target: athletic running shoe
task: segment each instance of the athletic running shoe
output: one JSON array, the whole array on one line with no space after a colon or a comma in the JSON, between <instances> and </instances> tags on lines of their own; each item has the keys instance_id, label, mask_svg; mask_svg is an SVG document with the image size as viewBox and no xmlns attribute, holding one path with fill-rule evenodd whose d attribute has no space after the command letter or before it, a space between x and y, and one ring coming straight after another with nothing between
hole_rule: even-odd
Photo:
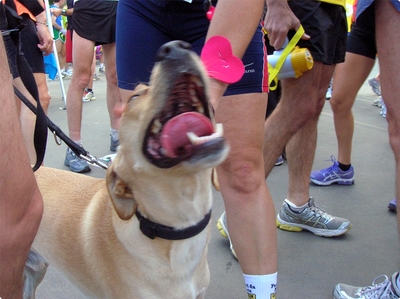
<instances>
[{"instance_id":1,"label":"athletic running shoe","mask_svg":"<svg viewBox=\"0 0 400 299\"><path fill-rule=\"evenodd\" d=\"M279 157L275 163L275 166L278 166L283 164L283 159L282 155L280 156Z\"/></svg>"},{"instance_id":2,"label":"athletic running shoe","mask_svg":"<svg viewBox=\"0 0 400 299\"><path fill-rule=\"evenodd\" d=\"M82 98L82 102L84 102L84 103L96 100L96 98L93 91L89 91L85 90Z\"/></svg>"},{"instance_id":3,"label":"athletic running shoe","mask_svg":"<svg viewBox=\"0 0 400 299\"><path fill-rule=\"evenodd\" d=\"M70 78L72 75L72 73L64 70L61 71L62 77L63 79Z\"/></svg>"},{"instance_id":4,"label":"athletic running shoe","mask_svg":"<svg viewBox=\"0 0 400 299\"><path fill-rule=\"evenodd\" d=\"M86 161L76 156L74 152L70 149L68 147L66 154L64 165L69 167L71 171L78 173L84 173L89 172L92 170L91 169Z\"/></svg>"},{"instance_id":5,"label":"athletic running shoe","mask_svg":"<svg viewBox=\"0 0 400 299\"><path fill-rule=\"evenodd\" d=\"M388 206L388 208L390 211L397 212L397 202L396 198L391 201L390 202Z\"/></svg>"},{"instance_id":6,"label":"athletic running shoe","mask_svg":"<svg viewBox=\"0 0 400 299\"><path fill-rule=\"evenodd\" d=\"M100 79L100 77L96 74L98 73L94 73L93 76L93 81L101 80Z\"/></svg>"},{"instance_id":7,"label":"athletic running shoe","mask_svg":"<svg viewBox=\"0 0 400 299\"><path fill-rule=\"evenodd\" d=\"M332 89L333 83L333 77L330 81L330 83L326 93L326 100L330 100L332 96L332 91L333 93Z\"/></svg>"},{"instance_id":8,"label":"athletic running shoe","mask_svg":"<svg viewBox=\"0 0 400 299\"><path fill-rule=\"evenodd\" d=\"M377 107L380 108L382 107L383 103L382 97L380 95L378 98L373 101L372 105Z\"/></svg>"},{"instance_id":9,"label":"athletic running shoe","mask_svg":"<svg viewBox=\"0 0 400 299\"><path fill-rule=\"evenodd\" d=\"M298 232L302 231L304 229L309 231L318 236L329 237L339 236L351 229L351 223L346 219L333 216L327 213L316 205L314 199L310 196L307 206L302 208L294 208L285 200L281 209L277 216L276 224L278 228L289 231Z\"/></svg>"},{"instance_id":10,"label":"athletic running shoe","mask_svg":"<svg viewBox=\"0 0 400 299\"><path fill-rule=\"evenodd\" d=\"M67 76L72 77L73 71L70 69L66 69L68 70L64 70L64 72Z\"/></svg>"},{"instance_id":11,"label":"athletic running shoe","mask_svg":"<svg viewBox=\"0 0 400 299\"><path fill-rule=\"evenodd\" d=\"M377 95L380 96L381 94L380 88L380 84L379 81L376 80L376 78L370 78L372 79L368 79L368 82L371 87L373 92Z\"/></svg>"},{"instance_id":12,"label":"athletic running shoe","mask_svg":"<svg viewBox=\"0 0 400 299\"><path fill-rule=\"evenodd\" d=\"M382 117L386 118L387 110L386 106L382 98L382 104L380 114Z\"/></svg>"},{"instance_id":13,"label":"athletic running shoe","mask_svg":"<svg viewBox=\"0 0 400 299\"><path fill-rule=\"evenodd\" d=\"M326 93L326 100L330 100L332 96L332 89L333 88L329 87Z\"/></svg>"},{"instance_id":14,"label":"athletic running shoe","mask_svg":"<svg viewBox=\"0 0 400 299\"><path fill-rule=\"evenodd\" d=\"M111 135L110 147L110 151L115 152L116 152L117 148L119 145L119 140L114 141Z\"/></svg>"},{"instance_id":15,"label":"athletic running shoe","mask_svg":"<svg viewBox=\"0 0 400 299\"><path fill-rule=\"evenodd\" d=\"M103 74L105 73L105 67L104 66L100 66L99 68L99 72Z\"/></svg>"},{"instance_id":16,"label":"athletic running shoe","mask_svg":"<svg viewBox=\"0 0 400 299\"><path fill-rule=\"evenodd\" d=\"M374 279L371 286L364 287L360 287L343 284L339 284L334 288L333 293L333 298L336 299L399 299L400 293L399 287L396 282L397 276L400 272L395 272L392 276L390 280L386 275L382 275Z\"/></svg>"},{"instance_id":17,"label":"athletic running shoe","mask_svg":"<svg viewBox=\"0 0 400 299\"><path fill-rule=\"evenodd\" d=\"M311 172L310 177L311 182L317 185L324 186L330 185L334 183L341 185L350 185L354 184L354 169L352 165L348 171L344 171L339 168L339 164L336 160L334 156L331 156L331 158L333 165L327 168L320 170Z\"/></svg>"},{"instance_id":18,"label":"athletic running shoe","mask_svg":"<svg viewBox=\"0 0 400 299\"><path fill-rule=\"evenodd\" d=\"M235 258L237 259L237 257L230 239L227 227L226 218L226 212L224 211L220 217L217 222L217 227L220 233L224 238L228 238L230 243L230 249Z\"/></svg>"}]
</instances>

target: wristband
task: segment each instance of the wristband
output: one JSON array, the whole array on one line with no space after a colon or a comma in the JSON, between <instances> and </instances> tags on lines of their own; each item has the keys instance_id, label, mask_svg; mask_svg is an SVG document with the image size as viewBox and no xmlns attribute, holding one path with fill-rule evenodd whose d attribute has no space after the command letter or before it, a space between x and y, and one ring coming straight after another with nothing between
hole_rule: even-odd
<instances>
[{"instance_id":1,"label":"wristband","mask_svg":"<svg viewBox=\"0 0 400 299\"><path fill-rule=\"evenodd\" d=\"M60 13L64 16L67 16L67 10L66 9L62 9L62 13Z\"/></svg>"}]
</instances>

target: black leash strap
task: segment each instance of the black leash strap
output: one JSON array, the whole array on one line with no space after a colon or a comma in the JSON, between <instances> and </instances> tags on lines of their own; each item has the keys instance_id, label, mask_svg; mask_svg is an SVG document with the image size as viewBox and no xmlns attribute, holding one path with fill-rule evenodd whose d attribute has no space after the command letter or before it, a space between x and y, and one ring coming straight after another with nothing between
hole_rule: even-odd
<instances>
[{"instance_id":1,"label":"black leash strap","mask_svg":"<svg viewBox=\"0 0 400 299\"><path fill-rule=\"evenodd\" d=\"M17 88L14 87L14 92L22 101L33 113L37 115L37 123L39 120L41 129L48 127L51 132L59 138L64 141L65 144L79 157L88 155L88 152L82 147L78 145L73 141L57 126L46 116L41 106L38 110ZM45 133L46 137L44 139L42 133L40 133L41 137L39 142L42 144L46 144L47 136L47 129ZM37 135L35 129L35 137ZM41 110L42 112L38 111ZM43 156L44 158L44 151ZM45 151L45 145L44 148Z\"/></svg>"}]
</instances>

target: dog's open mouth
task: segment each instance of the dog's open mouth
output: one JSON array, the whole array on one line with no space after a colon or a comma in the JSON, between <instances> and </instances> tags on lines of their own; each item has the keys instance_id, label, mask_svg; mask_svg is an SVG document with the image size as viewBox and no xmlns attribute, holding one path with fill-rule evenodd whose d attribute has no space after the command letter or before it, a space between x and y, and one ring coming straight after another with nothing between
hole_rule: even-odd
<instances>
[{"instance_id":1,"label":"dog's open mouth","mask_svg":"<svg viewBox=\"0 0 400 299\"><path fill-rule=\"evenodd\" d=\"M169 95L164 108L153 120L150 124L147 130L143 146L144 153L148 160L158 167L165 168L172 167L184 160L188 160L196 154L201 153L203 156L208 151L221 148L224 142L222 136L222 125L218 124L214 127L210 117L210 110L206 96L204 82L196 76L189 74L183 74L178 78Z\"/></svg>"}]
</instances>

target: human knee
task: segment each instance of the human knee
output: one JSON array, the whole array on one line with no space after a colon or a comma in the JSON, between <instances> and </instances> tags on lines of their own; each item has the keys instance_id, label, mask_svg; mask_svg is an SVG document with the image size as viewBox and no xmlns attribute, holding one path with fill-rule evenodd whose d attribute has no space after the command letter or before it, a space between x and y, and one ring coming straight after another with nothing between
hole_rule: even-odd
<instances>
[{"instance_id":1,"label":"human knee","mask_svg":"<svg viewBox=\"0 0 400 299\"><path fill-rule=\"evenodd\" d=\"M333 95L329 102L330 102L331 107L333 112L335 113L339 113L345 111L349 111L351 108L353 100L350 98L337 97L334 95Z\"/></svg>"},{"instance_id":2,"label":"human knee","mask_svg":"<svg viewBox=\"0 0 400 299\"><path fill-rule=\"evenodd\" d=\"M106 68L106 77L107 83L113 85L117 86L118 81L117 80L117 76L115 67L113 68Z\"/></svg>"},{"instance_id":3,"label":"human knee","mask_svg":"<svg viewBox=\"0 0 400 299\"><path fill-rule=\"evenodd\" d=\"M255 191L259 188L261 184L265 184L263 169L262 164L262 156L258 159L249 156L241 155L237 155L233 157L229 157L225 163L220 167L220 172L221 180L227 183L228 188L232 189L242 194L251 193ZM223 175L224 179L221 179Z\"/></svg>"},{"instance_id":4,"label":"human knee","mask_svg":"<svg viewBox=\"0 0 400 299\"><path fill-rule=\"evenodd\" d=\"M50 96L48 90L47 85L38 85L39 97L39 98L41 105L46 112L48 107L49 106L50 100Z\"/></svg>"}]
</instances>

